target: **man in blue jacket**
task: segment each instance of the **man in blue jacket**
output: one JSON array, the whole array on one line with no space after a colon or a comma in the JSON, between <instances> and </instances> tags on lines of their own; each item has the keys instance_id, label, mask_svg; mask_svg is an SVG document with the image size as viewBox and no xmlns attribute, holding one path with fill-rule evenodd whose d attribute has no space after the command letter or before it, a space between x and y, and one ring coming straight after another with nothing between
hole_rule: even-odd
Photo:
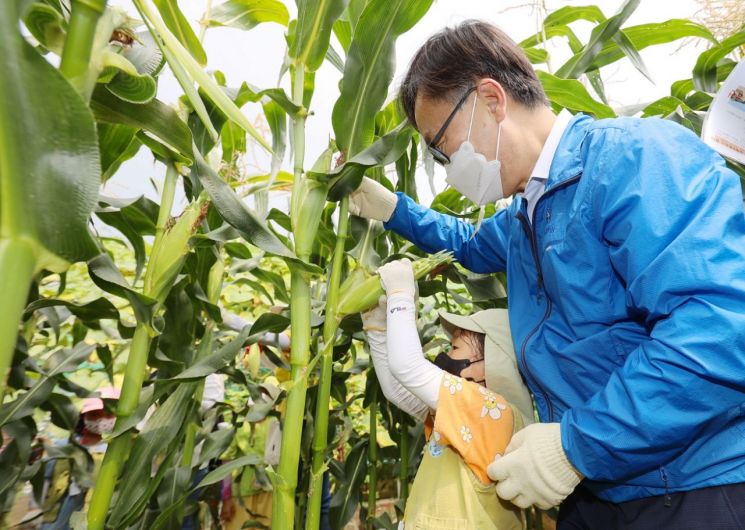
<instances>
[{"instance_id":1,"label":"man in blue jacket","mask_svg":"<svg viewBox=\"0 0 745 530\"><path fill-rule=\"evenodd\" d=\"M476 233L470 224L431 210L366 178L351 198L350 209L355 214L380 221L427 252L451 250L462 265L475 272L507 271L510 319L520 371L533 394L541 422L523 429L488 469L500 496L519 505L546 508L560 504L559 529L745 528L745 219L740 181L721 158L685 128L666 120L625 118L598 121L584 115L554 114L526 56L503 32L484 22L467 22L434 35L418 50L402 85L400 99L410 121L423 136L436 160L445 166L448 183L479 206L515 194L511 205L487 219Z\"/></svg>"}]
</instances>

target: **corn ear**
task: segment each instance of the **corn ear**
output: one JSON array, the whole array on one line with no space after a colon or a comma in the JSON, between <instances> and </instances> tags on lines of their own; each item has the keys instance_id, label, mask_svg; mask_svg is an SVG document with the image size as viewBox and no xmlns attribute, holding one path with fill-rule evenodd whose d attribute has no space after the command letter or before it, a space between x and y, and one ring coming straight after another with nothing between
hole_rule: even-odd
<instances>
[{"instance_id":1,"label":"corn ear","mask_svg":"<svg viewBox=\"0 0 745 530\"><path fill-rule=\"evenodd\" d=\"M307 260L311 254L313 246L326 202L327 192L327 185L304 177L300 183L296 184L297 188L293 193L292 224L296 255L302 259Z\"/></svg>"},{"instance_id":2,"label":"corn ear","mask_svg":"<svg viewBox=\"0 0 745 530\"><path fill-rule=\"evenodd\" d=\"M369 275L362 267L357 267L342 284L338 312L339 318L352 314L368 310L377 304L380 297L385 293L378 274ZM442 265L452 262L452 254L445 252L441 252L428 257L419 259L412 263L415 279L420 279L433 270Z\"/></svg>"},{"instance_id":3,"label":"corn ear","mask_svg":"<svg viewBox=\"0 0 745 530\"><path fill-rule=\"evenodd\" d=\"M167 227L161 238L155 243L144 279L144 294L156 300L162 304L175 281L185 261L190 249L189 242L207 212L209 202L198 200L188 206L182 214L171 226Z\"/></svg>"},{"instance_id":4,"label":"corn ear","mask_svg":"<svg viewBox=\"0 0 745 530\"><path fill-rule=\"evenodd\" d=\"M219 301L220 295L222 288L225 265L221 255L210 269L208 276L207 296L209 301L216 306Z\"/></svg>"},{"instance_id":5,"label":"corn ear","mask_svg":"<svg viewBox=\"0 0 745 530\"><path fill-rule=\"evenodd\" d=\"M306 177L295 181L291 201L291 219L295 245L295 253L302 259L307 260L311 253L327 198L328 188L327 184ZM331 166L333 151L327 148L313 165L312 172L327 173Z\"/></svg>"}]
</instances>

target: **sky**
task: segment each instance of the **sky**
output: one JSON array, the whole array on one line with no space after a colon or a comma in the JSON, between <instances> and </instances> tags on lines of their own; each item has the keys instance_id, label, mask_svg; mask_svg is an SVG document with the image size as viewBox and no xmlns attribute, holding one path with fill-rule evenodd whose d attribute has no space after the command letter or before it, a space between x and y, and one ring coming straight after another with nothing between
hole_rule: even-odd
<instances>
[{"instance_id":1,"label":"sky","mask_svg":"<svg viewBox=\"0 0 745 530\"><path fill-rule=\"evenodd\" d=\"M413 28L398 39L396 47L396 72L388 95L392 98L415 51L432 34L444 27L472 18L486 20L502 28L517 42L537 32L542 15L530 0L436 0L428 12ZM209 70L220 70L225 74L229 86L239 86L244 80L263 89L277 86L277 77L285 52L284 26L265 22L248 31L221 27L211 28L206 32L204 46L207 53ZM705 43L694 39L646 48L641 55L654 81L650 82L625 59L603 70L603 76L610 105L616 107L651 101L669 94L672 81L689 77L697 56L705 49ZM331 112L339 94L338 85L341 74L326 61L316 74L316 88L306 126L306 168L310 166L325 148L332 133ZM134 197L144 194L152 198L159 196L150 181L162 183L164 169L144 147L133 160L128 161L104 187L102 194L119 197ZM699 6L695 0L643 0L624 26L695 16ZM586 5L594 3L608 16L615 14L623 4L623 0L568 1L544 0L548 13L566 5ZM183 91L167 68L159 77L158 99L170 104L175 103ZM179 5L197 32L208 0L180 0ZM245 169L249 174L266 174L269 167L269 158L254 148L255 155L247 157ZM564 40L554 39L549 43L553 69L558 68L570 55ZM432 198L427 178L422 168L417 174L417 184L421 202L428 205ZM290 194L272 194L269 206L287 210ZM573 27L581 40L585 41L592 27L589 23L575 23ZM251 120L260 120L258 104L250 104L242 109ZM434 180L435 192L445 189L444 172L438 167ZM110 0L109 4L119 6L137 16L129 0ZM174 214L183 208L185 200L180 195L174 205ZM295 13L295 3L286 1L292 18ZM282 168L291 171L291 160L286 157ZM280 84L289 92L288 75ZM338 51L342 49L332 36L332 43ZM222 0L214 0L215 6Z\"/></svg>"}]
</instances>

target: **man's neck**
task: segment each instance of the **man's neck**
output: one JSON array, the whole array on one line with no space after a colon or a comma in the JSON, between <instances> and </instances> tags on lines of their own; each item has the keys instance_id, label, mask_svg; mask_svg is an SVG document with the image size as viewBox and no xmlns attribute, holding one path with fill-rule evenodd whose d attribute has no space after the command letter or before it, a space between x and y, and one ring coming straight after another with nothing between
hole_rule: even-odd
<instances>
[{"instance_id":1,"label":"man's neck","mask_svg":"<svg viewBox=\"0 0 745 530\"><path fill-rule=\"evenodd\" d=\"M522 140L523 144L523 148L521 151L520 170L520 183L518 191L524 191L552 129L557 117L550 107L542 105L534 109L521 108L519 112L525 115L518 116L517 119L526 124Z\"/></svg>"}]
</instances>

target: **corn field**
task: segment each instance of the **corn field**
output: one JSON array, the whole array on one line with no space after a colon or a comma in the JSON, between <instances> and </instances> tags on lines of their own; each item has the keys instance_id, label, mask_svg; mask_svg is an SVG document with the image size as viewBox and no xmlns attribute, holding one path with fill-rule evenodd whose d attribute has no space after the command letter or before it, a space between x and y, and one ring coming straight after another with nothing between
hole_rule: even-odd
<instances>
[{"instance_id":1,"label":"corn field","mask_svg":"<svg viewBox=\"0 0 745 530\"><path fill-rule=\"evenodd\" d=\"M375 271L382 263L405 256L414 260L419 283L420 333L426 351L435 352L444 339L435 322L436 310L463 311L506 306L505 277L470 273L446 255L430 256L375 223L348 215L348 197L365 175L417 199L417 174L432 176L433 162L395 103L396 40L416 25L429 10L448 9L448 3L429 0L298 0L291 6L279 0L206 0L201 28L183 16L177 0L132 0L125 11L102 0L5 0L0 8L0 234L0 429L0 526L10 525L12 508L25 493L42 506L46 464L65 462L76 481L91 492L84 508L71 515L71 528L178 528L195 513L203 527L219 527L219 485L259 479L271 490L271 523L249 520L244 528L319 529L324 473L330 478L332 529L342 529L351 522L370 528L397 528L424 443L424 427L388 403L379 390L367 352L359 313L375 304L382 291ZM552 107L606 118L622 114L664 117L700 133L704 114L745 45L745 20L729 25L727 35L685 18L630 26L627 21L641 0L625 0L613 14L592 6L567 6L546 14L538 32L519 43L535 66ZM285 60L276 66L277 86L256 87L250 79L229 79L211 67L203 45L205 35L227 26L246 31L269 23L286 36ZM702 43L700 56L661 99L622 107L609 105L602 78L609 67L623 60L649 76L640 50L677 41ZM117 419L100 463L71 437L80 419L80 403L108 384L121 389L119 400L104 402ZM112 198L101 193L102 186L142 149L165 171L158 200ZM305 123L314 111L315 75L326 61L342 74L331 117L333 136L319 159L305 160L306 139L315 132ZM269 464L250 446L258 426L272 419L282 424L278 462ZM431 208L475 221L480 210L451 188L435 195ZM226 378L226 397L205 410L200 406L207 377L217 372ZM158 78L169 69L183 91L176 107L158 100ZM271 169L262 175L244 175L241 158L257 148L271 158ZM560 66L550 61L548 40L569 49L570 59ZM267 207L270 197L290 191L289 210ZM528 512L529 527L540 529L553 513ZM269 376L281 391L266 399L263 386ZM243 111L249 107L260 114L265 131ZM581 40L576 24L590 24L593 30ZM375 509L381 499L392 501L383 514ZM745 167L730 164L745 180ZM173 210L182 195L187 205Z\"/></svg>"}]
</instances>

